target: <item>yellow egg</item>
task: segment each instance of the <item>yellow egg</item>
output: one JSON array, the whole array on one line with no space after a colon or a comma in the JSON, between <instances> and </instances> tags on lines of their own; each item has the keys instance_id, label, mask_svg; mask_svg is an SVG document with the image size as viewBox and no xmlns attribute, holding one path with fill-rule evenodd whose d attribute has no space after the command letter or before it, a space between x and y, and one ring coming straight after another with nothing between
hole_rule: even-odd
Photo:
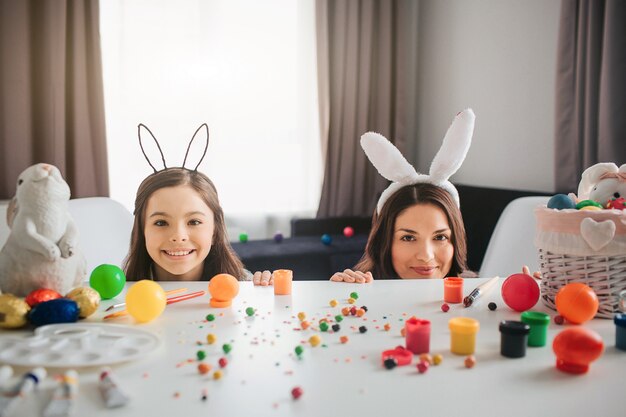
<instances>
[{"instance_id":1,"label":"yellow egg","mask_svg":"<svg viewBox=\"0 0 626 417\"><path fill-rule=\"evenodd\" d=\"M588 206L587 206L580 208L580 211L598 211L602 210L602 208L595 206L590 205Z\"/></svg>"},{"instance_id":2,"label":"yellow egg","mask_svg":"<svg viewBox=\"0 0 626 417\"><path fill-rule=\"evenodd\" d=\"M22 299L10 294L2 294L0 297L0 327L9 329L12 328L18 328L24 326L27 322L27 315L30 310L30 306Z\"/></svg>"},{"instance_id":3,"label":"yellow egg","mask_svg":"<svg viewBox=\"0 0 626 417\"><path fill-rule=\"evenodd\" d=\"M66 295L66 298L73 300L77 303L79 310L79 318L85 318L96 312L101 300L100 294L92 288L88 287L76 287Z\"/></svg>"}]
</instances>

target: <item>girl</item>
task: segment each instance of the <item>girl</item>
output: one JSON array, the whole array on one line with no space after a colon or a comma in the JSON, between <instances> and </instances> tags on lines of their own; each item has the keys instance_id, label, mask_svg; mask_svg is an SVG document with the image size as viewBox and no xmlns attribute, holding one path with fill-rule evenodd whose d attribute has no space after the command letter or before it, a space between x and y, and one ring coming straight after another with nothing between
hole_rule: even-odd
<instances>
[{"instance_id":1,"label":"girl","mask_svg":"<svg viewBox=\"0 0 626 417\"><path fill-rule=\"evenodd\" d=\"M376 133L366 133L361 140L361 144L369 159L383 176L393 183L382 193L373 217L372 226L364 256L356 266L354 271L349 269L331 276L331 281L356 282L371 282L374 276L385 279L394 278L410 279L437 278L466 274L466 258L467 254L465 230L459 207L458 191L447 179L458 170L468 151L474 127L475 116L470 108L458 114L447 132L440 150L433 161L428 175L418 174L400 153L387 139Z\"/></svg>"}]
</instances>

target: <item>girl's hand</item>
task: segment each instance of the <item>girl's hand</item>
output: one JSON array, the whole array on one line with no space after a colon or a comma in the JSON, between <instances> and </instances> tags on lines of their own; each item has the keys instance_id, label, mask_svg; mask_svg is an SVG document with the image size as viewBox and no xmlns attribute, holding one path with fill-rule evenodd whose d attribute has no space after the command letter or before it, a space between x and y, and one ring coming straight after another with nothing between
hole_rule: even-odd
<instances>
[{"instance_id":1,"label":"girl's hand","mask_svg":"<svg viewBox=\"0 0 626 417\"><path fill-rule=\"evenodd\" d=\"M273 276L271 272L267 270L266 270L262 272L258 271L253 274L253 282L255 286L269 286L273 285Z\"/></svg>"},{"instance_id":2,"label":"girl's hand","mask_svg":"<svg viewBox=\"0 0 626 417\"><path fill-rule=\"evenodd\" d=\"M335 282L358 283L369 283L373 281L373 277L371 272L366 272L354 271L346 268L343 272L338 272L333 275L330 280Z\"/></svg>"},{"instance_id":3,"label":"girl's hand","mask_svg":"<svg viewBox=\"0 0 626 417\"><path fill-rule=\"evenodd\" d=\"M535 272L531 275L529 268L525 265L524 265L522 269L522 273L525 274L530 275L537 280L541 280L541 273L538 271Z\"/></svg>"}]
</instances>

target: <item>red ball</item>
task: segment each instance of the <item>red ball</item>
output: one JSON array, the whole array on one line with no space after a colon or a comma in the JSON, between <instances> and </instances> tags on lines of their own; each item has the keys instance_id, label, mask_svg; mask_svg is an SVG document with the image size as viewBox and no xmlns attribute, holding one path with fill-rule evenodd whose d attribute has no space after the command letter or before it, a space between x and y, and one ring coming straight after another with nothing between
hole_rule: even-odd
<instances>
[{"instance_id":1,"label":"red ball","mask_svg":"<svg viewBox=\"0 0 626 417\"><path fill-rule=\"evenodd\" d=\"M444 312L448 312L450 308L450 307L447 303L443 303L441 306L441 310Z\"/></svg>"},{"instance_id":2,"label":"red ball","mask_svg":"<svg viewBox=\"0 0 626 417\"><path fill-rule=\"evenodd\" d=\"M598 311L599 303L598 297L592 288L582 283L569 283L560 289L557 293L555 298L555 302L557 310L565 319L574 324L581 324L593 318Z\"/></svg>"},{"instance_id":3,"label":"red ball","mask_svg":"<svg viewBox=\"0 0 626 417\"><path fill-rule=\"evenodd\" d=\"M534 278L529 275L518 273L510 276L502 283L501 294L504 301L510 308L516 311L521 312L531 309L537 302L540 296L540 291L539 286Z\"/></svg>"},{"instance_id":4,"label":"red ball","mask_svg":"<svg viewBox=\"0 0 626 417\"><path fill-rule=\"evenodd\" d=\"M221 368L225 368L227 366L228 362L226 358L223 357L219 359L218 363Z\"/></svg>"},{"instance_id":5,"label":"red ball","mask_svg":"<svg viewBox=\"0 0 626 417\"><path fill-rule=\"evenodd\" d=\"M55 291L50 289L38 289L33 291L26 296L25 301L31 308L40 303L56 299L62 298L62 295Z\"/></svg>"},{"instance_id":6,"label":"red ball","mask_svg":"<svg viewBox=\"0 0 626 417\"><path fill-rule=\"evenodd\" d=\"M348 226L344 228L343 231L344 236L348 238L352 237L354 234L354 230L352 227Z\"/></svg>"},{"instance_id":7,"label":"red ball","mask_svg":"<svg viewBox=\"0 0 626 417\"><path fill-rule=\"evenodd\" d=\"M296 387L291 390L292 397L295 399L299 399L302 396L303 392L302 388L300 387Z\"/></svg>"},{"instance_id":8,"label":"red ball","mask_svg":"<svg viewBox=\"0 0 626 417\"><path fill-rule=\"evenodd\" d=\"M429 364L427 361L423 360L422 360L417 364L416 368L417 367L419 373L425 373L429 368Z\"/></svg>"}]
</instances>

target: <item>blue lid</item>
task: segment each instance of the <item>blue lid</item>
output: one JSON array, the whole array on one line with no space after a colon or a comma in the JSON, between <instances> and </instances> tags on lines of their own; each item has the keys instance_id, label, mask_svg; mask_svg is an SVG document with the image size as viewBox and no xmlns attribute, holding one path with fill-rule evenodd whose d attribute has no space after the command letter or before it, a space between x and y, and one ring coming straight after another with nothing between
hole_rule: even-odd
<instances>
[{"instance_id":1,"label":"blue lid","mask_svg":"<svg viewBox=\"0 0 626 417\"><path fill-rule=\"evenodd\" d=\"M615 325L622 327L626 327L626 314L619 313L615 315L614 320Z\"/></svg>"}]
</instances>

